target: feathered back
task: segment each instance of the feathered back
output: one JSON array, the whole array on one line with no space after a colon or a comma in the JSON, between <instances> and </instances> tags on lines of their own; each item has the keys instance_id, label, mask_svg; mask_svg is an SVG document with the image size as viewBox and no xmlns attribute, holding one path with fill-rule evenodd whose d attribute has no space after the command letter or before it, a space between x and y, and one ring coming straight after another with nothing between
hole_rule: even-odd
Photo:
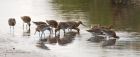
<instances>
[{"instance_id":1,"label":"feathered back","mask_svg":"<svg viewBox=\"0 0 140 57\"><path fill-rule=\"evenodd\" d=\"M49 25L50 26L56 28L57 28L58 24L58 22L54 20L46 20L46 21Z\"/></svg>"},{"instance_id":2,"label":"feathered back","mask_svg":"<svg viewBox=\"0 0 140 57\"><path fill-rule=\"evenodd\" d=\"M29 23L30 23L31 19L29 16L23 16L20 18L24 21L22 22Z\"/></svg>"}]
</instances>

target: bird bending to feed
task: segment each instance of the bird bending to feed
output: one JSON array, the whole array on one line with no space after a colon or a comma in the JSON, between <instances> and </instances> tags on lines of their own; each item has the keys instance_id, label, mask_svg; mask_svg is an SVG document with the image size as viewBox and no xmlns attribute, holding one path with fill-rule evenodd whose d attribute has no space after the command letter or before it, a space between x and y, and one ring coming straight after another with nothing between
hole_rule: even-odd
<instances>
[{"instance_id":1,"label":"bird bending to feed","mask_svg":"<svg viewBox=\"0 0 140 57\"><path fill-rule=\"evenodd\" d=\"M44 22L40 21L34 22L33 20L33 23L37 26L42 25L40 24L48 25ZM37 30L39 33L39 37L40 35L40 33L38 29L36 27L35 31L36 30L34 34L35 36Z\"/></svg>"},{"instance_id":2,"label":"bird bending to feed","mask_svg":"<svg viewBox=\"0 0 140 57\"><path fill-rule=\"evenodd\" d=\"M77 30L78 33L80 33L80 29L78 28L80 24L84 26L87 26L85 25L84 25L82 21L74 22L76 21L67 21L69 27L67 28L71 30L73 29Z\"/></svg>"},{"instance_id":3,"label":"bird bending to feed","mask_svg":"<svg viewBox=\"0 0 140 57\"><path fill-rule=\"evenodd\" d=\"M59 22L59 23L56 29L55 30L55 36L58 30L60 35L60 30L61 28L64 32L64 36L65 34L65 28L66 30L69 26L67 22Z\"/></svg>"},{"instance_id":4,"label":"bird bending to feed","mask_svg":"<svg viewBox=\"0 0 140 57\"><path fill-rule=\"evenodd\" d=\"M13 31L14 29L14 25L15 27L16 22L15 18L9 18L8 23L10 27L10 31L12 26L13 26Z\"/></svg>"},{"instance_id":5,"label":"bird bending to feed","mask_svg":"<svg viewBox=\"0 0 140 57\"><path fill-rule=\"evenodd\" d=\"M97 24L93 26L92 25L90 29L86 30L87 31L91 33L96 36L97 35L103 35L102 29L99 24Z\"/></svg>"},{"instance_id":6,"label":"bird bending to feed","mask_svg":"<svg viewBox=\"0 0 140 57\"><path fill-rule=\"evenodd\" d=\"M89 32L95 35L104 35L109 37L110 39L110 37L119 38L116 34L116 32L112 30L112 25L107 26L109 27L103 26L102 27L99 23L99 25L97 25L93 27L90 28L92 29L86 30Z\"/></svg>"},{"instance_id":7,"label":"bird bending to feed","mask_svg":"<svg viewBox=\"0 0 140 57\"><path fill-rule=\"evenodd\" d=\"M37 26L35 34L38 30L38 32L42 32L41 34L41 38L42 38L43 33L45 38L45 35L44 31L46 30L49 30L51 35L51 29L48 25L42 24L41 25Z\"/></svg>"},{"instance_id":8,"label":"bird bending to feed","mask_svg":"<svg viewBox=\"0 0 140 57\"><path fill-rule=\"evenodd\" d=\"M27 23L26 28L27 30L27 25L28 25L30 29L31 23L30 25L31 19L29 16L22 16L21 18L23 21L23 31L24 29L24 23Z\"/></svg>"},{"instance_id":9,"label":"bird bending to feed","mask_svg":"<svg viewBox=\"0 0 140 57\"><path fill-rule=\"evenodd\" d=\"M46 21L50 27L57 28L58 24L59 23L55 20L46 20Z\"/></svg>"},{"instance_id":10,"label":"bird bending to feed","mask_svg":"<svg viewBox=\"0 0 140 57\"><path fill-rule=\"evenodd\" d=\"M58 25L58 22L55 20L46 20L46 21L48 24L52 29L52 34L53 32L53 28L55 28L56 29Z\"/></svg>"}]
</instances>

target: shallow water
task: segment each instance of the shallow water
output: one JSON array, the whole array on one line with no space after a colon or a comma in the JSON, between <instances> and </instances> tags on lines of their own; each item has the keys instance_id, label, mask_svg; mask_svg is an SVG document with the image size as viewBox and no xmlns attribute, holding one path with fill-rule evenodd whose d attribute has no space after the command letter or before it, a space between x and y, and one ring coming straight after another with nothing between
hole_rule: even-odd
<instances>
[{"instance_id":1,"label":"shallow water","mask_svg":"<svg viewBox=\"0 0 140 57\"><path fill-rule=\"evenodd\" d=\"M140 56L140 35L139 31L140 25L137 18L139 18L135 12L138 12L139 7L134 9L130 9L126 11L125 12L126 8L120 9L116 9L109 7L108 0L105 2L103 2L95 0L91 1L87 0L88 1L83 0L79 2L79 0L72 0L68 1L60 0L1 0L0 5L1 8L0 13L0 23L1 27L0 28L0 51L0 57L4 57L5 56L9 57L11 56L16 57L14 56L20 57L18 56L25 57L30 57L34 56L39 57L85 57L136 57ZM35 28L36 27L32 22L31 28L31 32L26 34L27 30L23 32L23 26L22 28L23 23L21 19L20 20L20 16L24 16L25 15L31 16L33 22L34 21L43 21L53 19L59 21L66 21L71 20L76 21L80 20L84 22L85 24L89 26L89 27L80 26L81 31L80 35L76 35L72 41L66 45L60 45L57 43L55 44L43 43L45 47L49 48L48 49L35 46L38 45L39 39L38 33L37 32L34 36ZM97 23L104 25L113 24L117 34L120 38L121 39L118 39L116 44L114 48L110 47L105 48L101 47L101 43L95 43L87 41L92 36L88 31L87 33L86 29L89 29L90 25L93 24L99 24ZM10 18L12 17L16 18L17 24L16 22L15 30L10 33L10 29L7 22L8 18ZM46 33L46 37L50 36L48 31L46 31ZM113 15L110 13L114 12L118 15ZM124 12L117 12L119 11L123 11L124 9ZM100 5L104 3L104 6ZM134 13L131 11L135 10ZM62 35L59 37L63 37ZM113 9L110 11L108 10ZM12 49L15 48L15 50ZM19 53L18 55L16 54Z\"/></svg>"}]
</instances>

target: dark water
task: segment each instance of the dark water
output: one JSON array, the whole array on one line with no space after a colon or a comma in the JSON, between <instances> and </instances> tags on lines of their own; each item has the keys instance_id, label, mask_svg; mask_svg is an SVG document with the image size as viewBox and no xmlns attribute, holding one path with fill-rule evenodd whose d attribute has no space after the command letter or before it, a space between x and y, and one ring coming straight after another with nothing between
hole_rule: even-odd
<instances>
[{"instance_id":1,"label":"dark water","mask_svg":"<svg viewBox=\"0 0 140 57\"><path fill-rule=\"evenodd\" d=\"M3 25L3 27L0 27L0 41L0 45L1 49L4 49L4 47L8 48L9 47L14 47L17 49L25 51L32 53L36 52L40 56L44 57L48 55L50 57L139 57L140 55L140 18L140 12L139 1L135 0L134 0L132 4L128 3L129 4L120 4L114 5L111 0L105 0L107 1L99 0L1 0L0 5L1 9L0 12L0 25ZM82 20L84 24L88 25L88 27L80 26L81 31L80 35L76 35L67 45L61 45L58 43L55 44L41 43L44 46L50 49L50 50L43 49L36 47L37 42L38 44L39 39L38 32L35 36L34 34L35 30L34 30L36 26L33 23L31 26L31 33L23 32L22 27L23 22L20 18L20 16L24 16L25 15L31 16L33 22L34 21L43 21L53 19L59 21L66 21L71 20L75 21ZM103 48L101 47L101 43L93 43L86 40L93 36L85 30L90 29L90 26L95 24L108 25L112 24L113 28L116 32L120 39L118 39L116 44L114 48ZM14 35L9 33L9 27L7 21L10 17L15 17L17 22L15 28ZM48 31L46 31L46 32L46 37L50 36ZM60 36L60 38L64 38L64 36ZM22 57L25 57L29 55L29 54L26 55Z\"/></svg>"}]
</instances>

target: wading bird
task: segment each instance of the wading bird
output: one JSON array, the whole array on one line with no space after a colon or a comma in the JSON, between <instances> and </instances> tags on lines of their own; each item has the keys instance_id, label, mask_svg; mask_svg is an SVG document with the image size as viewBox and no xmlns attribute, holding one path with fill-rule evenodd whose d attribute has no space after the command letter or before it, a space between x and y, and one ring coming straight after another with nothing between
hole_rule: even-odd
<instances>
[{"instance_id":1,"label":"wading bird","mask_svg":"<svg viewBox=\"0 0 140 57\"><path fill-rule=\"evenodd\" d=\"M47 25L45 22L40 21L34 22L33 20L33 23L37 26L38 26L42 24ZM40 33L38 29L39 28L34 29L36 30L34 34L35 35L38 30L39 33L39 37L40 35Z\"/></svg>"},{"instance_id":2,"label":"wading bird","mask_svg":"<svg viewBox=\"0 0 140 57\"><path fill-rule=\"evenodd\" d=\"M76 21L67 21L68 27L68 29L72 30L73 29L77 30L78 33L80 33L80 29L78 27L81 23L83 26L87 26L83 24L82 21L74 22Z\"/></svg>"},{"instance_id":3,"label":"wading bird","mask_svg":"<svg viewBox=\"0 0 140 57\"><path fill-rule=\"evenodd\" d=\"M16 22L15 18L9 18L8 23L10 27L10 32L11 30L11 28L12 26L14 31L14 27L16 23Z\"/></svg>"},{"instance_id":4,"label":"wading bird","mask_svg":"<svg viewBox=\"0 0 140 57\"><path fill-rule=\"evenodd\" d=\"M21 18L23 21L23 31L24 29L24 23L28 23L26 25L26 31L27 29L27 25L28 25L30 29L31 23L30 25L31 19L29 16L22 16Z\"/></svg>"},{"instance_id":5,"label":"wading bird","mask_svg":"<svg viewBox=\"0 0 140 57\"><path fill-rule=\"evenodd\" d=\"M46 20L46 21L48 24L52 29L52 34L53 32L53 28L55 28L56 29L58 25L58 22L55 20Z\"/></svg>"},{"instance_id":6,"label":"wading bird","mask_svg":"<svg viewBox=\"0 0 140 57\"><path fill-rule=\"evenodd\" d=\"M38 32L42 32L41 34L41 38L42 38L43 33L45 38L45 33L44 32L45 30L49 30L51 35L51 32L52 34L51 29L48 25L42 24L38 26L37 26L35 34L38 30Z\"/></svg>"},{"instance_id":7,"label":"wading bird","mask_svg":"<svg viewBox=\"0 0 140 57\"><path fill-rule=\"evenodd\" d=\"M65 35L65 31L69 26L67 22L59 22L59 23L56 29L55 30L55 36L58 30L60 35L60 30L61 28L64 32L64 36Z\"/></svg>"},{"instance_id":8,"label":"wading bird","mask_svg":"<svg viewBox=\"0 0 140 57\"><path fill-rule=\"evenodd\" d=\"M58 24L58 22L54 20L46 20L46 21L50 27L57 28Z\"/></svg>"}]
</instances>

